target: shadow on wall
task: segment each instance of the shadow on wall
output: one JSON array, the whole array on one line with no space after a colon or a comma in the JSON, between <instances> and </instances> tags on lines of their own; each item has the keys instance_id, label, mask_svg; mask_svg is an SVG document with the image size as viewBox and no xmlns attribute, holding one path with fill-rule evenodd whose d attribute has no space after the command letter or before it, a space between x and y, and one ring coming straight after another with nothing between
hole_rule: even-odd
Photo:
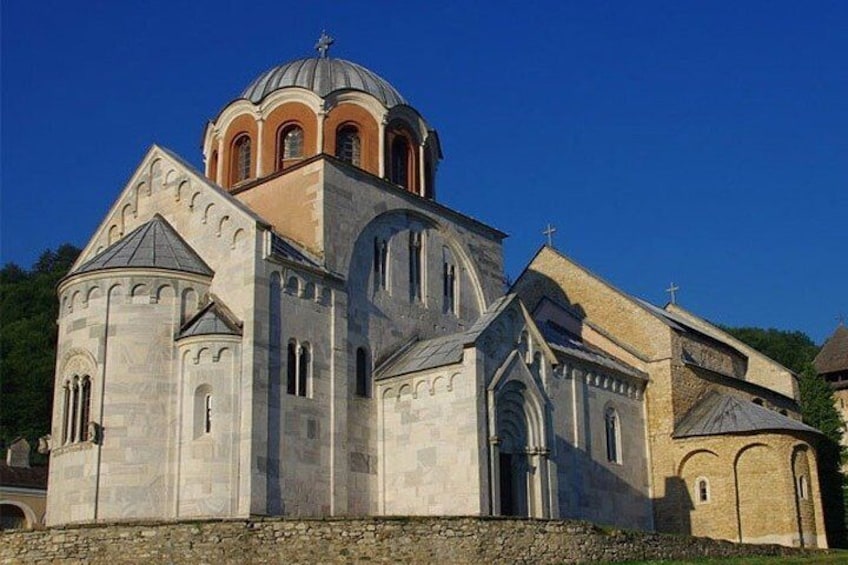
<instances>
[{"instance_id":1,"label":"shadow on wall","mask_svg":"<svg viewBox=\"0 0 848 565\"><path fill-rule=\"evenodd\" d=\"M557 450L561 455L563 463L558 474L560 510L563 518L583 519L598 523L648 531L652 529L652 500L647 494L611 471L603 464L592 458L588 452L575 447L564 438L557 436Z\"/></svg>"}]
</instances>

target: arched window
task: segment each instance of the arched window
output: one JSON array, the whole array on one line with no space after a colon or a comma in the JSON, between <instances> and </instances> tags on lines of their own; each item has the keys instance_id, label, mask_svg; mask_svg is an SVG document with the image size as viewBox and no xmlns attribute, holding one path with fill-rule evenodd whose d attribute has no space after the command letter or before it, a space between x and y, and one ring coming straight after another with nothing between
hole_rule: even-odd
<instances>
[{"instance_id":1,"label":"arched window","mask_svg":"<svg viewBox=\"0 0 848 565\"><path fill-rule=\"evenodd\" d=\"M278 169L282 169L286 160L295 159L300 159L303 155L303 145L304 133L302 127L292 124L283 127L280 131L278 143Z\"/></svg>"},{"instance_id":2,"label":"arched window","mask_svg":"<svg viewBox=\"0 0 848 565\"><path fill-rule=\"evenodd\" d=\"M64 408L62 413L63 417L62 426L62 443L63 445L69 441L69 414L71 410L71 393L70 384L66 382L63 387L64 399L63 404Z\"/></svg>"},{"instance_id":3,"label":"arched window","mask_svg":"<svg viewBox=\"0 0 848 565\"><path fill-rule=\"evenodd\" d=\"M453 259L452 254L446 246L443 250L443 309L445 313L457 314L457 289L456 266Z\"/></svg>"},{"instance_id":4,"label":"arched window","mask_svg":"<svg viewBox=\"0 0 848 565\"><path fill-rule=\"evenodd\" d=\"M204 433L211 433L212 427L212 397L211 393L205 395L204 400Z\"/></svg>"},{"instance_id":5,"label":"arched window","mask_svg":"<svg viewBox=\"0 0 848 565\"><path fill-rule=\"evenodd\" d=\"M368 397L369 395L368 386L369 382L368 358L366 349L362 347L356 349L356 374L355 391L357 396L364 397Z\"/></svg>"},{"instance_id":6,"label":"arched window","mask_svg":"<svg viewBox=\"0 0 848 565\"><path fill-rule=\"evenodd\" d=\"M344 125L337 131L336 142L336 157L342 160L350 163L356 166L360 166L361 158L361 142L359 132L356 126L352 125Z\"/></svg>"},{"instance_id":7,"label":"arched window","mask_svg":"<svg viewBox=\"0 0 848 565\"><path fill-rule=\"evenodd\" d=\"M696 501L700 504L706 503L710 501L710 489L708 479L701 477L696 480L696 490L695 497Z\"/></svg>"},{"instance_id":8,"label":"arched window","mask_svg":"<svg viewBox=\"0 0 848 565\"><path fill-rule=\"evenodd\" d=\"M391 147L391 162L390 179L393 183L409 189L409 144L406 138L402 135L398 135L393 139Z\"/></svg>"},{"instance_id":9,"label":"arched window","mask_svg":"<svg viewBox=\"0 0 848 565\"><path fill-rule=\"evenodd\" d=\"M90 378L87 376L83 378L81 388L80 411L80 440L85 441L89 440L90 403L91 399L91 383Z\"/></svg>"},{"instance_id":10,"label":"arched window","mask_svg":"<svg viewBox=\"0 0 848 565\"><path fill-rule=\"evenodd\" d=\"M242 134L236 138L233 144L231 176L232 184L236 184L250 178L251 168L251 142L250 137L246 134Z\"/></svg>"},{"instance_id":11,"label":"arched window","mask_svg":"<svg viewBox=\"0 0 848 565\"><path fill-rule=\"evenodd\" d=\"M413 302L420 302L423 300L422 249L422 237L421 232L415 231L410 231L409 238L409 264L410 300Z\"/></svg>"},{"instance_id":12,"label":"arched window","mask_svg":"<svg viewBox=\"0 0 848 565\"><path fill-rule=\"evenodd\" d=\"M798 498L804 500L808 498L808 489L807 480L805 474L798 477L797 486Z\"/></svg>"},{"instance_id":13,"label":"arched window","mask_svg":"<svg viewBox=\"0 0 848 565\"><path fill-rule=\"evenodd\" d=\"M287 356L287 394L296 394L297 388L297 347L295 341L291 341L288 343Z\"/></svg>"},{"instance_id":14,"label":"arched window","mask_svg":"<svg viewBox=\"0 0 848 565\"><path fill-rule=\"evenodd\" d=\"M607 461L615 463L621 463L620 423L617 413L614 408L610 407L605 412L605 421L606 443Z\"/></svg>"},{"instance_id":15,"label":"arched window","mask_svg":"<svg viewBox=\"0 0 848 565\"><path fill-rule=\"evenodd\" d=\"M70 442L77 442L77 436L78 424L77 422L79 399L79 378L75 376L71 384L72 388L70 418Z\"/></svg>"},{"instance_id":16,"label":"arched window","mask_svg":"<svg viewBox=\"0 0 848 565\"><path fill-rule=\"evenodd\" d=\"M303 343L300 348L300 352L298 368L298 377L297 396L308 397L308 389L309 377L311 370L311 355L309 343Z\"/></svg>"},{"instance_id":17,"label":"arched window","mask_svg":"<svg viewBox=\"0 0 848 565\"><path fill-rule=\"evenodd\" d=\"M374 274L375 278L374 289L388 290L388 240L379 237L374 239Z\"/></svg>"},{"instance_id":18,"label":"arched window","mask_svg":"<svg viewBox=\"0 0 848 565\"><path fill-rule=\"evenodd\" d=\"M202 384L195 389L194 400L194 440L212 433L213 421L213 391L211 386L207 384Z\"/></svg>"}]
</instances>

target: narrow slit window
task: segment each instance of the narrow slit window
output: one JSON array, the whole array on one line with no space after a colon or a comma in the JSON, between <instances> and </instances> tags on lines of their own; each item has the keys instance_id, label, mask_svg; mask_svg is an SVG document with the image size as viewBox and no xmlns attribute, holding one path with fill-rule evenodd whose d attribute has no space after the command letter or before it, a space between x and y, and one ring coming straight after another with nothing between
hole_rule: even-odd
<instances>
[{"instance_id":1,"label":"narrow slit window","mask_svg":"<svg viewBox=\"0 0 848 565\"><path fill-rule=\"evenodd\" d=\"M423 300L422 275L422 243L421 232L411 231L409 239L409 268L410 290L410 299L414 302L419 302Z\"/></svg>"},{"instance_id":2,"label":"narrow slit window","mask_svg":"<svg viewBox=\"0 0 848 565\"><path fill-rule=\"evenodd\" d=\"M613 408L608 408L605 414L606 449L607 461L615 463L621 463L620 423L617 413Z\"/></svg>"},{"instance_id":3,"label":"narrow slit window","mask_svg":"<svg viewBox=\"0 0 848 565\"><path fill-rule=\"evenodd\" d=\"M298 372L297 395L303 397L309 396L308 391L308 387L311 364L311 355L309 345L308 343L302 345L300 349L298 368Z\"/></svg>"},{"instance_id":4,"label":"narrow slit window","mask_svg":"<svg viewBox=\"0 0 848 565\"><path fill-rule=\"evenodd\" d=\"M297 386L297 357L296 344L293 342L289 342L287 350L287 393L292 395L296 394Z\"/></svg>"},{"instance_id":5,"label":"narrow slit window","mask_svg":"<svg viewBox=\"0 0 848 565\"><path fill-rule=\"evenodd\" d=\"M89 377L84 377L81 387L81 395L80 408L81 412L80 419L80 437L81 441L87 441L89 438L89 430L91 391L91 382Z\"/></svg>"},{"instance_id":6,"label":"narrow slit window","mask_svg":"<svg viewBox=\"0 0 848 565\"><path fill-rule=\"evenodd\" d=\"M457 310L457 282L456 267L453 261L452 256L449 250L446 247L443 251L443 296L444 312L449 313L456 314Z\"/></svg>"},{"instance_id":7,"label":"narrow slit window","mask_svg":"<svg viewBox=\"0 0 848 565\"><path fill-rule=\"evenodd\" d=\"M212 430L212 416L213 402L211 394L206 394L204 401L204 433L209 434Z\"/></svg>"},{"instance_id":8,"label":"narrow slit window","mask_svg":"<svg viewBox=\"0 0 848 565\"><path fill-rule=\"evenodd\" d=\"M375 238L374 243L374 265L375 289L388 290L388 244L387 240L380 238Z\"/></svg>"},{"instance_id":9,"label":"narrow slit window","mask_svg":"<svg viewBox=\"0 0 848 565\"><path fill-rule=\"evenodd\" d=\"M62 444L69 442L69 420L71 401L70 383L66 382L63 388L64 400L63 404L64 408L62 413L63 417L62 426Z\"/></svg>"},{"instance_id":10,"label":"narrow slit window","mask_svg":"<svg viewBox=\"0 0 848 565\"><path fill-rule=\"evenodd\" d=\"M709 502L710 498L709 482L704 478L702 478L697 480L697 499L699 503L705 503Z\"/></svg>"},{"instance_id":11,"label":"narrow slit window","mask_svg":"<svg viewBox=\"0 0 848 565\"><path fill-rule=\"evenodd\" d=\"M409 143L405 137L399 135L392 140L391 153L391 174L390 179L393 183L409 189Z\"/></svg>"}]
</instances>

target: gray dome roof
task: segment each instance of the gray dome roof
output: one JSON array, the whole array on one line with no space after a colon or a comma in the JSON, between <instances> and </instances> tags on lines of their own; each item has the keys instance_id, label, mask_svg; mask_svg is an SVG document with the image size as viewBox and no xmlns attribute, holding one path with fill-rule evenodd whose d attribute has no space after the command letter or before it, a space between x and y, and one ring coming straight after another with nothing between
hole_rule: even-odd
<instances>
[{"instance_id":1,"label":"gray dome roof","mask_svg":"<svg viewBox=\"0 0 848 565\"><path fill-rule=\"evenodd\" d=\"M407 103L394 87L378 75L360 65L341 59L315 57L295 60L273 68L263 73L246 88L241 97L257 103L276 90L291 87L301 87L311 90L322 98L335 91L349 89L365 92L377 98L388 108Z\"/></svg>"}]
</instances>

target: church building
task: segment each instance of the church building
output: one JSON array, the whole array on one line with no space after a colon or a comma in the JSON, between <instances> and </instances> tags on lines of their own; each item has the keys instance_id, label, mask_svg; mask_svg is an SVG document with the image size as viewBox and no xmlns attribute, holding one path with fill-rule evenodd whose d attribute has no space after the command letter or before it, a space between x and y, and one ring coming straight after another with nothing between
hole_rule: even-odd
<instances>
[{"instance_id":1,"label":"church building","mask_svg":"<svg viewBox=\"0 0 848 565\"><path fill-rule=\"evenodd\" d=\"M390 83L361 65L328 56L329 38L322 36L316 57L295 60L265 71L205 126L202 145L204 172L159 145L149 149L58 290L61 303L46 522L50 525L114 520L270 516L454 515L577 518L634 529L684 533L738 541L826 547L814 447L820 433L800 422L796 375L675 304L659 308L625 293L549 246L542 247L510 289L504 289L503 232L439 203L436 173L443 155L437 131Z\"/></svg>"}]
</instances>

